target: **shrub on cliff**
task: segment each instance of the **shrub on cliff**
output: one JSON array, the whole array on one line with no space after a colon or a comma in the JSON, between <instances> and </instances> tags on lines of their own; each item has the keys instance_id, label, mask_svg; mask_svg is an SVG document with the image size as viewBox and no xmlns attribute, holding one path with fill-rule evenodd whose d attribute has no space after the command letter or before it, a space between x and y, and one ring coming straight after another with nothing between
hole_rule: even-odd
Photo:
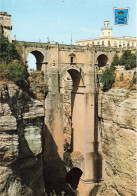
<instances>
[{"instance_id":1,"label":"shrub on cliff","mask_svg":"<svg viewBox=\"0 0 137 196\"><path fill-rule=\"evenodd\" d=\"M24 64L22 64L18 61L15 61L11 62L8 66L9 73L8 74L8 79L15 81L13 82L21 86L25 85L27 84L27 80L28 74L27 69L22 65Z\"/></svg>"},{"instance_id":2,"label":"shrub on cliff","mask_svg":"<svg viewBox=\"0 0 137 196\"><path fill-rule=\"evenodd\" d=\"M63 155L63 159L64 165L71 168L73 165L72 164L72 160L69 152L65 152Z\"/></svg>"},{"instance_id":3,"label":"shrub on cliff","mask_svg":"<svg viewBox=\"0 0 137 196\"><path fill-rule=\"evenodd\" d=\"M0 35L0 45L1 43L0 48L0 63L3 62L5 62L7 64L13 61L14 60L21 60L20 56L17 50L16 51L16 47L15 44L11 43L9 43L8 39L4 36L1 34Z\"/></svg>"},{"instance_id":4,"label":"shrub on cliff","mask_svg":"<svg viewBox=\"0 0 137 196\"><path fill-rule=\"evenodd\" d=\"M136 54L130 52L132 51L128 50L125 50L123 53L123 54L120 59L120 64L125 66L126 69L131 69L135 67L136 67Z\"/></svg>"},{"instance_id":5,"label":"shrub on cliff","mask_svg":"<svg viewBox=\"0 0 137 196\"><path fill-rule=\"evenodd\" d=\"M115 69L117 69L113 66L111 66L111 67L106 69L104 73L102 74L101 78L101 82L103 85L103 91L108 91L112 86L112 85L115 81Z\"/></svg>"},{"instance_id":6,"label":"shrub on cliff","mask_svg":"<svg viewBox=\"0 0 137 196\"><path fill-rule=\"evenodd\" d=\"M117 54L115 54L112 61L111 66L124 65L126 69L131 69L135 67L136 67L136 54L132 53L131 52L130 50L127 50L123 51L123 53L120 59Z\"/></svg>"},{"instance_id":7,"label":"shrub on cliff","mask_svg":"<svg viewBox=\"0 0 137 196\"><path fill-rule=\"evenodd\" d=\"M29 74L28 73L27 68L23 62L23 61L20 54L19 53L16 48L16 45L13 43L9 43L8 39L1 34L0 35L0 41L1 45L0 50L0 78L3 79L11 80L15 83L23 87L23 85L28 86L28 78Z\"/></svg>"},{"instance_id":8,"label":"shrub on cliff","mask_svg":"<svg viewBox=\"0 0 137 196\"><path fill-rule=\"evenodd\" d=\"M112 61L111 66L116 66L120 64L120 60L117 54L115 54Z\"/></svg>"}]
</instances>

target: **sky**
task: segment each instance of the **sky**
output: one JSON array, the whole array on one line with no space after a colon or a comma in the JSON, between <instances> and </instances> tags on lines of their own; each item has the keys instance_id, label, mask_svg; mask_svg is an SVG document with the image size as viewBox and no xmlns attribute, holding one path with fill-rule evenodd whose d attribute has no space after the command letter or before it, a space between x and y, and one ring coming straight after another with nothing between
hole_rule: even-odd
<instances>
[{"instance_id":1,"label":"sky","mask_svg":"<svg viewBox=\"0 0 137 196\"><path fill-rule=\"evenodd\" d=\"M67 44L71 44L71 34L72 36L72 42L74 45L76 40L92 38L100 37L100 28L104 26L103 22L106 20L110 20L110 25L113 29L113 36L117 37L122 36L136 36L136 26L137 28L136 19L136 6L137 0L0 0L0 10L7 12L12 15L11 21L13 29L12 32L12 39L15 39L14 35L16 35L16 39L21 41L42 42L47 42L49 36L49 41L62 43ZM130 7L129 14L129 20L128 25L120 26L114 24L113 7L122 8Z\"/></svg>"},{"instance_id":2,"label":"sky","mask_svg":"<svg viewBox=\"0 0 137 196\"><path fill-rule=\"evenodd\" d=\"M48 36L50 41L55 41L61 43L63 42L67 44L71 43L71 33L72 35L73 45L76 40L83 39L91 38L100 37L100 28L103 27L103 20L110 20L110 25L113 29L113 36L136 36L136 0L0 0L0 10L5 11L12 15L12 28L13 26L12 35L13 40L16 33L16 39L26 41L36 41L47 42L47 38ZM129 16L129 21L128 25L122 26L114 25L113 7L123 8L130 7Z\"/></svg>"}]
</instances>

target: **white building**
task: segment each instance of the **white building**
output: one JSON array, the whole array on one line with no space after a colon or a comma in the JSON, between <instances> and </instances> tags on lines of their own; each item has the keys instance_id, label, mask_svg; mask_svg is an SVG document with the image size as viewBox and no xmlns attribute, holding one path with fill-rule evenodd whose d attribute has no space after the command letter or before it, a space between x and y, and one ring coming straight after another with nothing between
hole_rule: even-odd
<instances>
[{"instance_id":1,"label":"white building","mask_svg":"<svg viewBox=\"0 0 137 196\"><path fill-rule=\"evenodd\" d=\"M110 47L108 46L112 47L127 48L136 48L136 37L123 36L121 37L113 37L112 32L113 34L113 29L109 27L109 21L104 21L104 27L100 29L101 33L101 37L99 38L79 40L75 42L77 43L75 44L84 46L87 45L92 46L96 45L106 47Z\"/></svg>"}]
</instances>

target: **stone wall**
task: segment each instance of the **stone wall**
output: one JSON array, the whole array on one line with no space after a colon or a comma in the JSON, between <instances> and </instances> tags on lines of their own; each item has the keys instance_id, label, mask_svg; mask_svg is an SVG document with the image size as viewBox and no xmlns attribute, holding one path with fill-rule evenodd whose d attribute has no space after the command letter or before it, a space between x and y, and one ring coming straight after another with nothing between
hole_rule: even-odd
<instances>
[{"instance_id":1,"label":"stone wall","mask_svg":"<svg viewBox=\"0 0 137 196\"><path fill-rule=\"evenodd\" d=\"M99 127L102 151L103 155L104 181L103 185L99 187L98 186L93 190L94 194L97 190L97 196L135 196L136 194L136 186L135 188L136 182L136 91L131 86L131 80L126 77L123 80L123 88L122 85L122 81L118 82L118 77L120 81L120 78L117 73L117 79L115 83L113 88L107 92L100 91L99 96L99 119L100 117ZM132 78L133 74L133 71L122 71L123 72L122 76L128 76L128 78ZM128 80L128 84L125 90L125 80ZM120 88L116 86L120 84ZM121 70L119 74L121 75Z\"/></svg>"},{"instance_id":2,"label":"stone wall","mask_svg":"<svg viewBox=\"0 0 137 196\"><path fill-rule=\"evenodd\" d=\"M43 104L39 101L31 98L27 93L22 91L19 87L14 84L2 84L0 87L0 153L0 196L22 196L20 195L29 196L39 196L43 194L44 190L43 170L42 153L42 134L44 118L44 113Z\"/></svg>"}]
</instances>

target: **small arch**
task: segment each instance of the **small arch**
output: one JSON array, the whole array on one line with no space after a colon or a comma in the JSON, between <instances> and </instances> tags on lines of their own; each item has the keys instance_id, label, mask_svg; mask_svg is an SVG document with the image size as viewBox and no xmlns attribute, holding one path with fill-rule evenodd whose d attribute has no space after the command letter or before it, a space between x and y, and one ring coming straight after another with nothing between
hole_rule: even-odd
<instances>
[{"instance_id":1,"label":"small arch","mask_svg":"<svg viewBox=\"0 0 137 196\"><path fill-rule=\"evenodd\" d=\"M79 86L83 86L84 85L82 77L80 73L81 72L76 71L78 70L73 69L69 69L68 72L69 73L71 77L73 82L73 86L74 88Z\"/></svg>"},{"instance_id":2,"label":"small arch","mask_svg":"<svg viewBox=\"0 0 137 196\"><path fill-rule=\"evenodd\" d=\"M104 54L100 54L102 55L99 55L97 59L98 63L98 67L103 67L107 64L108 60L108 57Z\"/></svg>"},{"instance_id":3,"label":"small arch","mask_svg":"<svg viewBox=\"0 0 137 196\"><path fill-rule=\"evenodd\" d=\"M71 64L74 63L74 57L71 57Z\"/></svg>"},{"instance_id":4,"label":"small arch","mask_svg":"<svg viewBox=\"0 0 137 196\"><path fill-rule=\"evenodd\" d=\"M68 56L70 56L70 63L73 64L74 62L75 55L76 54L72 53Z\"/></svg>"},{"instance_id":5,"label":"small arch","mask_svg":"<svg viewBox=\"0 0 137 196\"><path fill-rule=\"evenodd\" d=\"M44 55L39 51L35 50L33 52L32 50L29 54L31 53L35 58L37 60L35 62L36 66L36 70L37 70L41 71L42 65L44 59ZM27 60L29 56L30 55L28 55Z\"/></svg>"},{"instance_id":6,"label":"small arch","mask_svg":"<svg viewBox=\"0 0 137 196\"><path fill-rule=\"evenodd\" d=\"M74 74L75 76L74 71L78 77L78 74L81 78L81 80L84 87L84 73L81 68L80 68L75 65L74 64L74 68L66 67L63 69L62 70L60 74L60 84L62 84L62 81L66 73L68 72L72 79L72 76L73 78L72 82L73 80L73 85L74 83L75 78L74 80L75 77Z\"/></svg>"}]
</instances>

